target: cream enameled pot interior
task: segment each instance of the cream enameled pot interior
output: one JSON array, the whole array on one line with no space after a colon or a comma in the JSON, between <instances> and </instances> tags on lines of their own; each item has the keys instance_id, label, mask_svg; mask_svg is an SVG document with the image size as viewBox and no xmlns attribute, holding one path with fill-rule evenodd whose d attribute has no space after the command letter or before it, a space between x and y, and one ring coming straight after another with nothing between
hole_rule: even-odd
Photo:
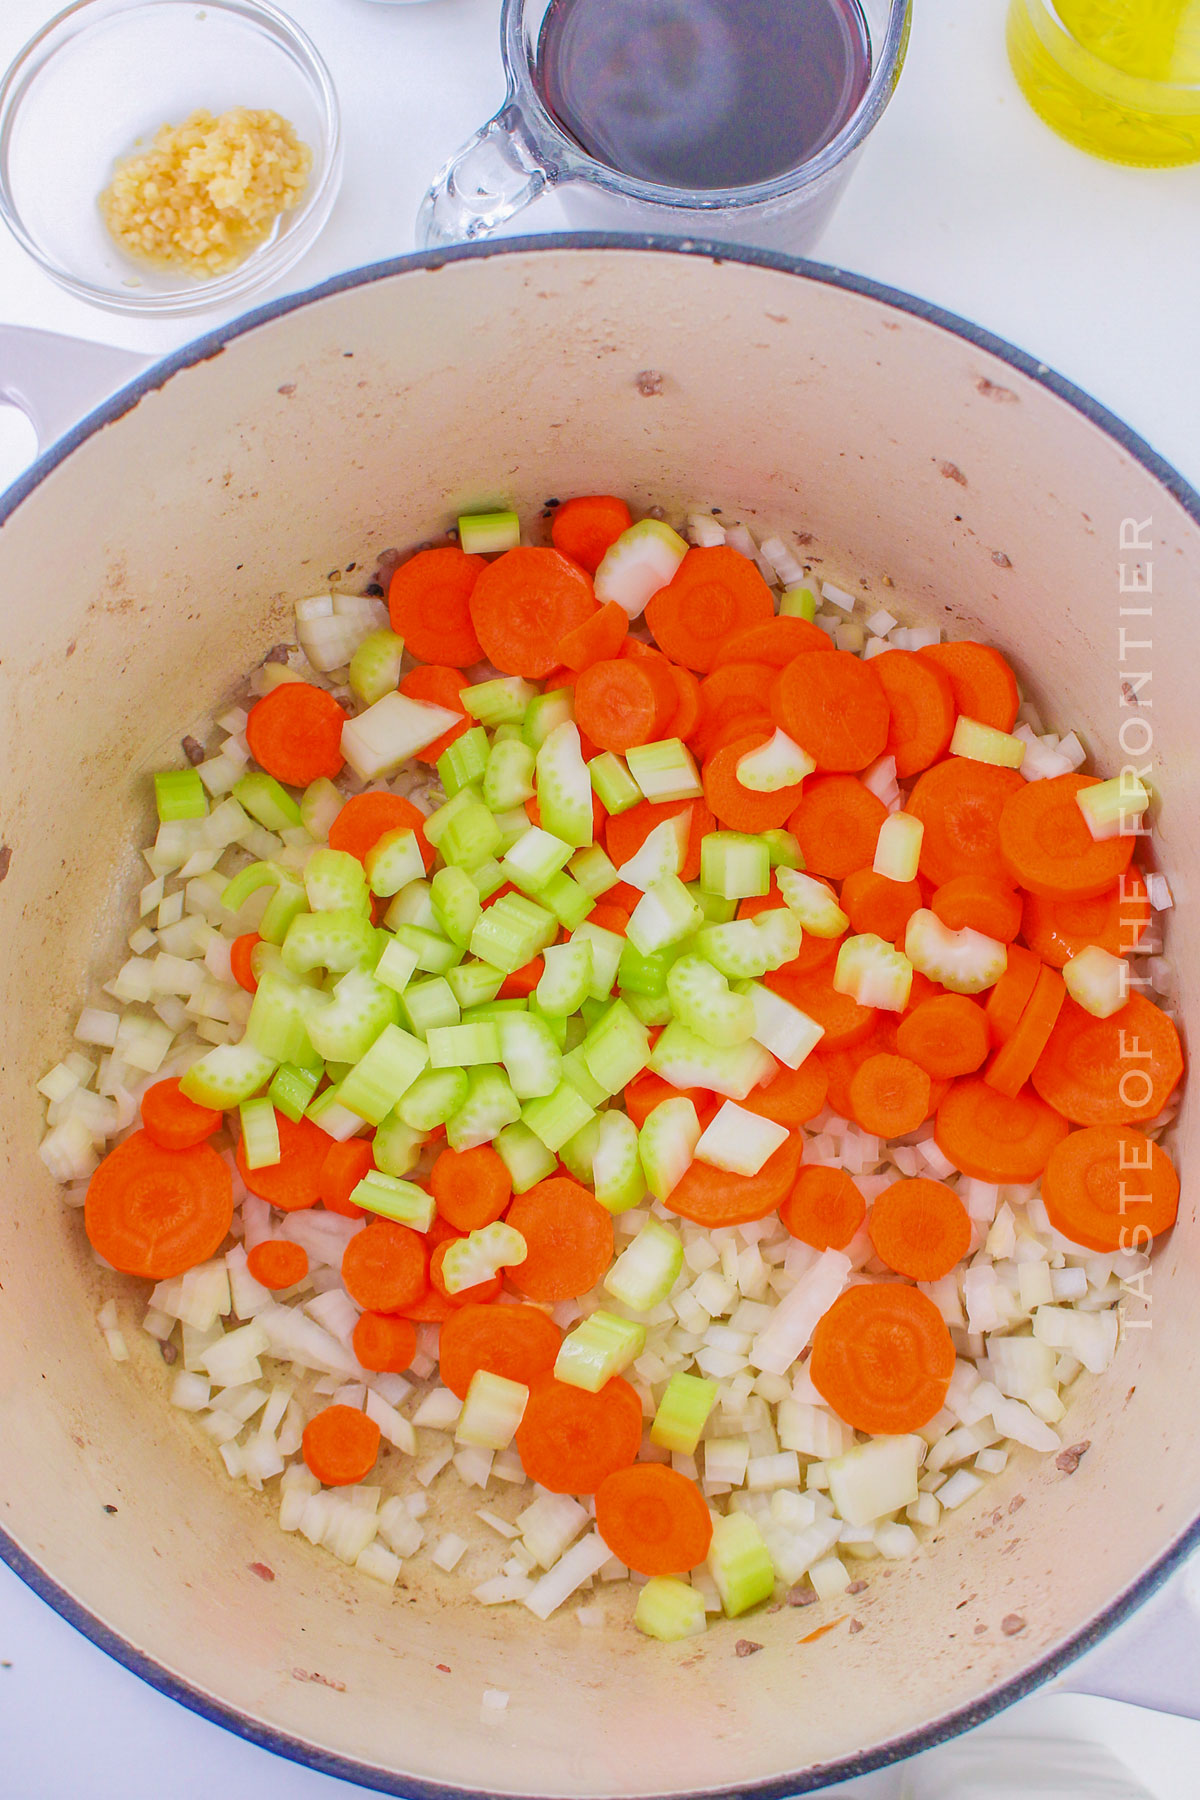
<instances>
[{"instance_id":1,"label":"cream enameled pot interior","mask_svg":"<svg viewBox=\"0 0 1200 1800\"><path fill-rule=\"evenodd\" d=\"M140 1655L247 1724L387 1777L530 1795L655 1794L744 1788L874 1748L980 1699L1077 1633L1160 1557L1200 1511L1200 1443L1185 1403L1197 1380L1194 1102L1183 1112L1181 1223L1156 1255L1148 1290L1109 1378L1083 1391L1067 1428L1093 1448L1069 1478L1049 1460L1019 1457L909 1565L865 1565L859 1632L797 1642L846 1603L754 1617L761 1655L734 1657L735 1626L674 1647L472 1603L461 1580L413 1563L390 1592L277 1530L272 1506L229 1482L213 1451L164 1400L162 1363L135 1329L133 1365L110 1362L93 1313L110 1285L89 1262L78 1213L66 1210L34 1153L42 1112L33 1083L62 1052L92 972L106 966L129 927L123 897L137 881L131 833L146 826L131 778L284 633L291 602L385 547L432 535L461 509L504 500L528 517L547 496L614 490L638 505L719 505L757 525L805 530L820 568L908 615L982 633L1005 649L1052 722L1076 725L1102 760L1119 763L1121 521L1153 521L1154 613L1137 666L1153 670L1153 779L1162 792L1161 845L1177 899L1173 946L1183 1020L1197 1004L1200 964L1191 906L1200 868L1195 670L1200 650L1200 529L1143 464L1073 406L995 354L881 299L778 269L639 248L524 248L391 273L270 318L151 391L53 468L0 529L0 835L12 854L0 892L0 1130L8 1176L0 1221L0 1525L45 1576ZM484 1687L512 1694L500 1724L480 1722Z\"/></svg>"}]
</instances>

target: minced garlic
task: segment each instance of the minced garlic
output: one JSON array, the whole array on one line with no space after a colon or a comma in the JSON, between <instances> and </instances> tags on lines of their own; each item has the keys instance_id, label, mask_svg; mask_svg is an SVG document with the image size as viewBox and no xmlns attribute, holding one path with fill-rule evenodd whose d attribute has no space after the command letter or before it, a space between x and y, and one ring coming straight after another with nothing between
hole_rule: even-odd
<instances>
[{"instance_id":1,"label":"minced garlic","mask_svg":"<svg viewBox=\"0 0 1200 1800\"><path fill-rule=\"evenodd\" d=\"M245 258L270 232L280 213L294 209L304 196L313 157L289 121L274 112L234 108L216 118L205 110L196 111L182 125L161 127L150 148L118 163L112 183L100 196L100 208L107 227L121 248L138 262L203 278L223 274Z\"/></svg>"}]
</instances>

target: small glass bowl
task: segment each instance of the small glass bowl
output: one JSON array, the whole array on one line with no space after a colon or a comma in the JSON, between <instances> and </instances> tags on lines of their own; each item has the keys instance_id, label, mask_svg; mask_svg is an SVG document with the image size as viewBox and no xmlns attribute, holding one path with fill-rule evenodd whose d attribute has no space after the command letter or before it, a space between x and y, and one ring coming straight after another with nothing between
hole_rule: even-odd
<instances>
[{"instance_id":1,"label":"small glass bowl","mask_svg":"<svg viewBox=\"0 0 1200 1800\"><path fill-rule=\"evenodd\" d=\"M308 37L264 0L75 0L23 48L0 83L0 214L24 248L62 289L108 311L144 316L180 316L228 305L278 280L311 246L327 220L342 177L340 110L330 74ZM204 280L146 267L125 256L104 226L97 200L112 178L115 162L149 143L163 123L177 125L201 107L217 115L235 106L276 111L291 122L314 158L301 206L278 217L268 237L229 272Z\"/></svg>"}]
</instances>

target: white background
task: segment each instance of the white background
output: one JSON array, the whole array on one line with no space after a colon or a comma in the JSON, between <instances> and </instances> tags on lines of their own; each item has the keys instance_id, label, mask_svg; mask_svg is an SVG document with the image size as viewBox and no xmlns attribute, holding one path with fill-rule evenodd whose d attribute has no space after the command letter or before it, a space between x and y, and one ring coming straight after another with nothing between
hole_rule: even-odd
<instances>
[{"instance_id":1,"label":"white background","mask_svg":"<svg viewBox=\"0 0 1200 1800\"><path fill-rule=\"evenodd\" d=\"M928 297L1008 338L1097 395L1200 486L1200 359L1196 350L1200 281L1200 168L1165 172L1124 170L1090 160L1053 137L1027 109L1008 72L1003 43L1004 0L918 0L908 63L899 89L818 252L823 259ZM138 1800L144 1795L191 1800L219 1791L228 1800L320 1800L360 1792L245 1746L151 1692L76 1635L5 1571L0 1571L0 1798L10 1800ZM330 64L343 104L347 154L343 192L325 233L284 285L300 290L339 270L410 250L416 207L434 169L502 100L496 0L432 0L428 5L390 6L366 0L282 0ZM1004 1731L1076 1729L1117 1747L1160 1800L1194 1796L1200 1727L1063 1695L1029 1701L1008 1715ZM97 313L59 292L5 235L0 235L0 318L159 354L220 321L220 313L177 324L147 324ZM1 0L0 65L51 15L48 0ZM0 486L18 470L33 446L25 422L0 408ZM554 229L558 214L552 199L525 216L521 230ZM855 1795L899 1794L898 1777L855 1784ZM1110 1667L1133 1658L1128 1634L1108 1654Z\"/></svg>"}]
</instances>

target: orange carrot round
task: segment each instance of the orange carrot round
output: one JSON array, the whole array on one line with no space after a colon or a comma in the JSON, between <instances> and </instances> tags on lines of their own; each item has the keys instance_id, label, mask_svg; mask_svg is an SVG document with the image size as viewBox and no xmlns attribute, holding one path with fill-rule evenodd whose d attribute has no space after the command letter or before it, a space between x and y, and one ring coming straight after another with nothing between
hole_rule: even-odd
<instances>
[{"instance_id":1,"label":"orange carrot round","mask_svg":"<svg viewBox=\"0 0 1200 1800\"><path fill-rule=\"evenodd\" d=\"M833 988L829 967L800 976L792 976L786 966L763 976L764 984L806 1013L823 1027L824 1034L820 1042L821 1053L844 1049L862 1041L871 1033L877 1016L874 1009L862 1006L851 997Z\"/></svg>"},{"instance_id":2,"label":"orange carrot round","mask_svg":"<svg viewBox=\"0 0 1200 1800\"><path fill-rule=\"evenodd\" d=\"M977 1075L956 1080L937 1109L934 1141L955 1166L965 1175L996 1184L1024 1184L1037 1180L1055 1146L1071 1129L1066 1118L1028 1087L1014 1097L1004 1096Z\"/></svg>"},{"instance_id":3,"label":"orange carrot round","mask_svg":"<svg viewBox=\"0 0 1200 1800\"><path fill-rule=\"evenodd\" d=\"M1180 1190L1179 1177L1169 1156L1158 1145L1130 1125L1095 1125L1071 1132L1052 1152L1042 1178L1042 1195L1051 1224L1061 1235L1098 1254L1146 1250L1151 1240L1175 1224Z\"/></svg>"},{"instance_id":4,"label":"orange carrot round","mask_svg":"<svg viewBox=\"0 0 1200 1800\"><path fill-rule=\"evenodd\" d=\"M726 546L689 549L670 583L651 597L644 616L657 644L671 660L702 675L714 666L720 644L732 634L774 620L774 605L770 590L752 561Z\"/></svg>"},{"instance_id":5,"label":"orange carrot round","mask_svg":"<svg viewBox=\"0 0 1200 1800\"><path fill-rule=\"evenodd\" d=\"M218 1130L223 1122L223 1113L195 1103L182 1093L179 1078L171 1077L154 1083L143 1092L141 1103L142 1126L153 1143L163 1150L184 1150L204 1142Z\"/></svg>"},{"instance_id":6,"label":"orange carrot round","mask_svg":"<svg viewBox=\"0 0 1200 1800\"><path fill-rule=\"evenodd\" d=\"M799 841L807 872L839 880L872 863L880 828L887 815L887 807L853 774L833 774L808 778L803 785L800 800L787 825Z\"/></svg>"},{"instance_id":7,"label":"orange carrot round","mask_svg":"<svg viewBox=\"0 0 1200 1800\"><path fill-rule=\"evenodd\" d=\"M1032 893L1079 900L1103 894L1117 883L1129 867L1135 840L1132 835L1094 841L1075 798L1080 791L1097 784L1097 777L1069 773L1034 782L1022 783L1005 804L998 825L999 848L1010 877Z\"/></svg>"},{"instance_id":8,"label":"orange carrot round","mask_svg":"<svg viewBox=\"0 0 1200 1800\"><path fill-rule=\"evenodd\" d=\"M429 1187L437 1203L439 1215L457 1230L465 1233L485 1227L502 1217L512 1197L511 1177L501 1157L487 1144L462 1151L447 1148L440 1153L430 1173Z\"/></svg>"},{"instance_id":9,"label":"orange carrot round","mask_svg":"<svg viewBox=\"0 0 1200 1800\"><path fill-rule=\"evenodd\" d=\"M1027 784L1018 771L961 758L951 758L930 768L917 779L905 808L925 826L920 855L920 874L939 887L962 873L1008 881L1012 878L1000 852L999 821L1004 808L1014 795L1043 784Z\"/></svg>"},{"instance_id":10,"label":"orange carrot round","mask_svg":"<svg viewBox=\"0 0 1200 1800\"><path fill-rule=\"evenodd\" d=\"M555 548L594 576L605 553L632 522L629 506L621 499L610 495L590 495L571 498L555 509L551 525L551 537Z\"/></svg>"},{"instance_id":11,"label":"orange carrot round","mask_svg":"<svg viewBox=\"0 0 1200 1800\"><path fill-rule=\"evenodd\" d=\"M771 666L760 661L732 661L722 663L698 683L698 716L689 737L696 754L703 759L715 748L715 736L741 717L747 720L746 729L758 728L758 721L769 718L768 694L775 674ZM766 730L774 729L772 720Z\"/></svg>"},{"instance_id":12,"label":"orange carrot round","mask_svg":"<svg viewBox=\"0 0 1200 1800\"><path fill-rule=\"evenodd\" d=\"M593 663L581 672L575 690L575 714L578 725L600 749L622 754L630 748L657 739L674 709L676 698L674 684L646 661L617 658Z\"/></svg>"},{"instance_id":13,"label":"orange carrot round","mask_svg":"<svg viewBox=\"0 0 1200 1800\"><path fill-rule=\"evenodd\" d=\"M352 1345L355 1356L362 1367L376 1372L401 1373L410 1366L417 1349L417 1335L415 1327L410 1320L374 1312L363 1312L355 1325L352 1336Z\"/></svg>"},{"instance_id":14,"label":"orange carrot round","mask_svg":"<svg viewBox=\"0 0 1200 1800\"><path fill-rule=\"evenodd\" d=\"M664 730L664 735L687 741L691 737L698 723L700 711L700 685L696 676L689 670L669 661L666 665L676 690L676 709Z\"/></svg>"},{"instance_id":15,"label":"orange carrot round","mask_svg":"<svg viewBox=\"0 0 1200 1800\"><path fill-rule=\"evenodd\" d=\"M1031 995L1012 1033L994 1054L984 1074L984 1081L998 1091L1012 1097L1027 1083L1046 1045L1066 995L1063 976L1044 964L1039 972Z\"/></svg>"},{"instance_id":16,"label":"orange carrot round","mask_svg":"<svg viewBox=\"0 0 1200 1800\"><path fill-rule=\"evenodd\" d=\"M1108 1019L1097 1019L1068 997L1063 1004L1031 1079L1040 1097L1074 1123L1082 1125L1140 1123L1154 1118L1165 1106L1183 1073L1183 1057L1178 1032L1166 1013L1138 993Z\"/></svg>"},{"instance_id":17,"label":"orange carrot round","mask_svg":"<svg viewBox=\"0 0 1200 1800\"><path fill-rule=\"evenodd\" d=\"M1150 922L1151 911L1144 882L1136 869L1131 869L1117 883L1100 894L1081 899L1043 896L1031 893L1025 894L1021 932L1028 947L1052 967L1059 968L1088 945L1097 945L1115 956L1128 955L1137 949Z\"/></svg>"},{"instance_id":18,"label":"orange carrot round","mask_svg":"<svg viewBox=\"0 0 1200 1800\"><path fill-rule=\"evenodd\" d=\"M1021 897L1008 882L967 872L955 877L935 889L930 902L931 909L950 930L972 929L999 942L1010 943L1021 929L1022 913Z\"/></svg>"},{"instance_id":19,"label":"orange carrot round","mask_svg":"<svg viewBox=\"0 0 1200 1800\"><path fill-rule=\"evenodd\" d=\"M420 664L400 679L399 691L408 697L436 705L460 715L459 723L450 727L434 741L414 753L416 760L434 767L445 750L472 726L473 722L461 704L461 691L468 685L459 669L443 664Z\"/></svg>"},{"instance_id":20,"label":"orange carrot round","mask_svg":"<svg viewBox=\"0 0 1200 1800\"><path fill-rule=\"evenodd\" d=\"M539 1376L552 1371L563 1336L551 1318L532 1305L479 1305L469 1302L454 1311L441 1328L438 1350L441 1381L460 1398L465 1398L474 1374L481 1369L528 1386Z\"/></svg>"},{"instance_id":21,"label":"orange carrot round","mask_svg":"<svg viewBox=\"0 0 1200 1800\"><path fill-rule=\"evenodd\" d=\"M753 835L766 830L783 826L801 799L802 784L797 782L770 792L757 792L742 785L737 776L737 766L743 758L770 741L771 733L755 732L737 739L710 755L704 764L702 774L705 798L709 808L721 825L728 829Z\"/></svg>"},{"instance_id":22,"label":"orange carrot round","mask_svg":"<svg viewBox=\"0 0 1200 1800\"><path fill-rule=\"evenodd\" d=\"M820 657L800 656L784 668L773 693L773 710L782 729L814 759L820 771L846 773L864 769L885 752L891 715L887 695L872 664L841 650Z\"/></svg>"},{"instance_id":23,"label":"orange carrot round","mask_svg":"<svg viewBox=\"0 0 1200 1800\"><path fill-rule=\"evenodd\" d=\"M827 633L811 622L796 616L781 615L722 640L713 665L714 669L733 663L763 663L780 672L800 654L831 651L835 647Z\"/></svg>"},{"instance_id":24,"label":"orange carrot round","mask_svg":"<svg viewBox=\"0 0 1200 1800\"><path fill-rule=\"evenodd\" d=\"M348 1240L341 1263L342 1280L347 1291L363 1310L390 1313L405 1311L424 1296L428 1288L428 1247L421 1235L392 1220L374 1219Z\"/></svg>"},{"instance_id":25,"label":"orange carrot round","mask_svg":"<svg viewBox=\"0 0 1200 1800\"><path fill-rule=\"evenodd\" d=\"M943 670L912 652L897 649L883 652L871 660L871 665L884 689L891 713L885 753L895 757L897 777L903 780L923 771L945 755L953 732L956 712L951 684Z\"/></svg>"},{"instance_id":26,"label":"orange carrot round","mask_svg":"<svg viewBox=\"0 0 1200 1800\"><path fill-rule=\"evenodd\" d=\"M875 934L889 941L902 943L908 921L912 914L924 905L920 884L915 880L900 883L876 872L871 866L851 871L845 878L841 892L841 906L849 918L853 932Z\"/></svg>"},{"instance_id":27,"label":"orange carrot round","mask_svg":"<svg viewBox=\"0 0 1200 1800\"><path fill-rule=\"evenodd\" d=\"M955 1364L955 1350L947 1327L934 1303L916 1289L902 1283L882 1282L848 1287L833 1303L815 1327L809 1370L813 1384L839 1417L855 1429L874 1434L897 1435L921 1430L942 1408Z\"/></svg>"},{"instance_id":28,"label":"orange carrot round","mask_svg":"<svg viewBox=\"0 0 1200 1800\"><path fill-rule=\"evenodd\" d=\"M642 1405L634 1389L618 1375L594 1394L556 1380L550 1372L532 1378L528 1401L515 1441L528 1478L554 1493L593 1494L607 1476L633 1463L640 1447L643 1427Z\"/></svg>"},{"instance_id":29,"label":"orange carrot round","mask_svg":"<svg viewBox=\"0 0 1200 1800\"><path fill-rule=\"evenodd\" d=\"M247 1269L252 1278L262 1286L273 1291L287 1289L302 1281L309 1271L309 1260L307 1252L300 1244L284 1239L266 1239L257 1244L247 1253Z\"/></svg>"},{"instance_id":30,"label":"orange carrot round","mask_svg":"<svg viewBox=\"0 0 1200 1800\"><path fill-rule=\"evenodd\" d=\"M934 1282L949 1274L968 1252L971 1240L971 1222L963 1202L946 1183L924 1177L893 1181L874 1201L868 1221L868 1232L877 1255L892 1270L917 1282Z\"/></svg>"},{"instance_id":31,"label":"orange carrot round","mask_svg":"<svg viewBox=\"0 0 1200 1800\"><path fill-rule=\"evenodd\" d=\"M381 1441L381 1433L378 1425L357 1408L341 1404L324 1407L305 1426L302 1437L302 1458L312 1474L325 1486L347 1486L360 1483L376 1464Z\"/></svg>"},{"instance_id":32,"label":"orange carrot round","mask_svg":"<svg viewBox=\"0 0 1200 1800\"><path fill-rule=\"evenodd\" d=\"M1003 1044L1011 1036L1032 993L1042 964L1037 956L1023 946L1013 943L1008 946L1006 971L986 996L985 1011L992 1046Z\"/></svg>"},{"instance_id":33,"label":"orange carrot round","mask_svg":"<svg viewBox=\"0 0 1200 1800\"><path fill-rule=\"evenodd\" d=\"M470 596L471 620L486 658L502 673L538 679L547 675L557 666L557 645L565 635L586 622L597 610L590 575L554 548L520 547L509 550L483 569Z\"/></svg>"},{"instance_id":34,"label":"orange carrot round","mask_svg":"<svg viewBox=\"0 0 1200 1800\"><path fill-rule=\"evenodd\" d=\"M352 1201L351 1194L374 1166L371 1142L355 1136L343 1142L331 1141L318 1175L318 1195L321 1203L327 1210L346 1217L359 1218L365 1216L363 1208Z\"/></svg>"},{"instance_id":35,"label":"orange carrot round","mask_svg":"<svg viewBox=\"0 0 1200 1800\"><path fill-rule=\"evenodd\" d=\"M791 1236L820 1251L829 1249L844 1250L861 1227L866 1215L866 1204L862 1193L846 1171L817 1165L801 1168L794 1189L779 1205L780 1219Z\"/></svg>"},{"instance_id":36,"label":"orange carrot round","mask_svg":"<svg viewBox=\"0 0 1200 1800\"><path fill-rule=\"evenodd\" d=\"M773 1211L795 1183L802 1148L800 1134L792 1134L769 1156L756 1175L746 1176L717 1169L695 1160L663 1203L671 1213L711 1229L747 1223L763 1218Z\"/></svg>"},{"instance_id":37,"label":"orange carrot round","mask_svg":"<svg viewBox=\"0 0 1200 1800\"><path fill-rule=\"evenodd\" d=\"M330 1138L305 1116L295 1123L277 1110L275 1114L281 1153L278 1163L253 1169L247 1166L243 1141L239 1133L235 1154L238 1170L248 1190L284 1211L303 1210L314 1206L320 1198L321 1173L331 1142Z\"/></svg>"},{"instance_id":38,"label":"orange carrot round","mask_svg":"<svg viewBox=\"0 0 1200 1800\"><path fill-rule=\"evenodd\" d=\"M755 1089L739 1103L744 1109L794 1130L817 1115L825 1103L828 1083L824 1067L812 1056L808 1056L796 1071L780 1065L777 1072L765 1086Z\"/></svg>"},{"instance_id":39,"label":"orange carrot round","mask_svg":"<svg viewBox=\"0 0 1200 1800\"><path fill-rule=\"evenodd\" d=\"M1004 732L1011 732L1019 705L1019 692L1013 671L1000 652L990 645L968 640L926 646L915 654L940 669L948 677L952 689L955 712Z\"/></svg>"},{"instance_id":40,"label":"orange carrot round","mask_svg":"<svg viewBox=\"0 0 1200 1800\"><path fill-rule=\"evenodd\" d=\"M233 1209L232 1182L228 1168L219 1155L206 1143L175 1151L159 1148L144 1130L138 1130L107 1153L90 1179L85 1202L85 1229L93 1249L113 1267L124 1273L156 1281L175 1277L215 1254L229 1232Z\"/></svg>"},{"instance_id":41,"label":"orange carrot round","mask_svg":"<svg viewBox=\"0 0 1200 1800\"><path fill-rule=\"evenodd\" d=\"M619 867L632 858L655 826L687 809L690 815L688 844L681 875L685 882L699 877L702 837L716 829L716 822L706 803L699 800L684 801L654 803L643 801L625 812L609 817L605 826L607 853L614 864Z\"/></svg>"},{"instance_id":42,"label":"orange carrot round","mask_svg":"<svg viewBox=\"0 0 1200 1800\"><path fill-rule=\"evenodd\" d=\"M627 1084L623 1095L626 1112L640 1130L652 1110L666 1099L684 1097L692 1101L701 1120L715 1108L715 1096L705 1089L677 1090L651 1070L645 1070Z\"/></svg>"},{"instance_id":43,"label":"orange carrot round","mask_svg":"<svg viewBox=\"0 0 1200 1800\"><path fill-rule=\"evenodd\" d=\"M686 1573L707 1558L713 1529L707 1503L694 1483L671 1467L655 1463L637 1463L609 1474L596 1489L595 1510L597 1531L615 1557L629 1568L650 1577Z\"/></svg>"},{"instance_id":44,"label":"orange carrot round","mask_svg":"<svg viewBox=\"0 0 1200 1800\"><path fill-rule=\"evenodd\" d=\"M982 1007L965 995L947 993L929 998L904 1015L897 1028L896 1040L898 1052L916 1063L932 1077L948 1079L976 1072L986 1060L990 1044L987 1020Z\"/></svg>"},{"instance_id":45,"label":"orange carrot round","mask_svg":"<svg viewBox=\"0 0 1200 1800\"><path fill-rule=\"evenodd\" d=\"M629 621L627 613L618 603L611 601L601 606L596 613L562 637L556 647L557 660L578 673L598 662L617 658L628 631Z\"/></svg>"},{"instance_id":46,"label":"orange carrot round","mask_svg":"<svg viewBox=\"0 0 1200 1800\"><path fill-rule=\"evenodd\" d=\"M607 1269L614 1253L612 1217L582 1185L565 1176L551 1176L513 1199L506 1220L527 1242L526 1260L508 1270L510 1283L530 1299L551 1303L580 1296L596 1284Z\"/></svg>"},{"instance_id":47,"label":"orange carrot round","mask_svg":"<svg viewBox=\"0 0 1200 1800\"><path fill-rule=\"evenodd\" d=\"M281 782L300 788L322 777L332 778L341 771L344 761L340 745L346 715L328 691L304 682L283 683L258 700L250 711L244 731L251 753L261 768Z\"/></svg>"},{"instance_id":48,"label":"orange carrot round","mask_svg":"<svg viewBox=\"0 0 1200 1800\"><path fill-rule=\"evenodd\" d=\"M482 661L484 655L471 622L470 601L477 581L487 566L482 556L465 554L458 546L445 546L419 552L396 570L389 585L388 606L393 630L403 639L410 653L424 663L449 665L461 669Z\"/></svg>"},{"instance_id":49,"label":"orange carrot round","mask_svg":"<svg viewBox=\"0 0 1200 1800\"><path fill-rule=\"evenodd\" d=\"M864 1130L885 1139L902 1136L917 1129L928 1114L930 1099L930 1079L925 1070L900 1055L877 1054L866 1059L852 1077L850 1084L850 1101L855 1119Z\"/></svg>"},{"instance_id":50,"label":"orange carrot round","mask_svg":"<svg viewBox=\"0 0 1200 1800\"><path fill-rule=\"evenodd\" d=\"M382 789L355 795L346 802L330 827L328 841L331 848L346 852L363 861L380 837L394 830L405 829L414 831L427 870L431 869L434 853L423 834L425 816L410 800Z\"/></svg>"},{"instance_id":51,"label":"orange carrot round","mask_svg":"<svg viewBox=\"0 0 1200 1800\"><path fill-rule=\"evenodd\" d=\"M258 983L253 970L252 957L253 950L261 940L259 933L249 932L236 937L230 946L230 965L233 978L243 990L252 994L256 992Z\"/></svg>"}]
</instances>

